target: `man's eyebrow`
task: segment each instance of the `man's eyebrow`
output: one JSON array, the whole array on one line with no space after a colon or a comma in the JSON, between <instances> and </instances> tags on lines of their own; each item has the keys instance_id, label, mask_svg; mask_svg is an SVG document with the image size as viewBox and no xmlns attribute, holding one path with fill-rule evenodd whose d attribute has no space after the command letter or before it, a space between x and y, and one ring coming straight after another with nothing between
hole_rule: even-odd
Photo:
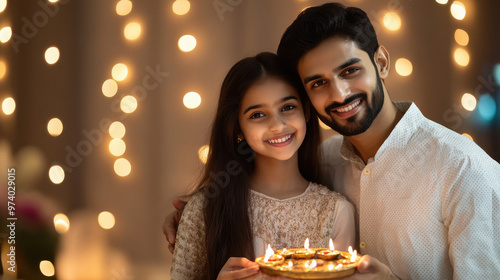
<instances>
[{"instance_id":1,"label":"man's eyebrow","mask_svg":"<svg viewBox=\"0 0 500 280\"><path fill-rule=\"evenodd\" d=\"M275 105L285 102L292 99L298 100L298 98L294 96L290 95L291 96L287 96L281 99L276 102L275 101ZM249 111L253 109L259 108L265 106L262 104L258 104L250 106L244 110L243 114L245 114Z\"/></svg>"},{"instance_id":2,"label":"man's eyebrow","mask_svg":"<svg viewBox=\"0 0 500 280\"><path fill-rule=\"evenodd\" d=\"M337 72L356 63L357 63L361 62L361 59L357 58L351 58L339 66L333 69L333 72ZM313 80L317 79L322 78L322 75L314 75L304 78L303 83L306 84Z\"/></svg>"},{"instance_id":3,"label":"man's eyebrow","mask_svg":"<svg viewBox=\"0 0 500 280\"><path fill-rule=\"evenodd\" d=\"M345 68L357 63L361 62L361 59L357 58L351 58L345 62L335 69L334 71L337 72Z\"/></svg>"}]
</instances>

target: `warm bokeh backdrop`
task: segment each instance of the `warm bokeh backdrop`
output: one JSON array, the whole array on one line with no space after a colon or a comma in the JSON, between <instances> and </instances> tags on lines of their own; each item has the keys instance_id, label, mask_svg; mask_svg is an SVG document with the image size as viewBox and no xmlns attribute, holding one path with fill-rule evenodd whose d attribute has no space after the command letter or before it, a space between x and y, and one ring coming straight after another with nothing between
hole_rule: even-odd
<instances>
[{"instance_id":1,"label":"warm bokeh backdrop","mask_svg":"<svg viewBox=\"0 0 500 280\"><path fill-rule=\"evenodd\" d=\"M167 279L171 255L168 251L161 227L165 215L173 209L170 200L187 192L203 166L197 151L206 143L222 80L231 65L241 58L263 51L275 51L282 33L304 7L328 2L307 0L211 0L207 1L167 0L36 0L26 1L0 0L0 101L3 107L0 116L0 192L3 221L7 205L7 169L14 167L16 172L17 261L26 265L19 265L19 276L28 279L45 279L54 265L56 279ZM385 45L391 54L391 73L386 83L393 100L413 100L427 117L460 133L467 133L496 160L500 160L500 96L499 92L500 76L500 3L496 0L461 0L462 5L452 0L421 1L407 0L342 0L343 4L363 8L373 21L381 44ZM2 266L6 274L6 244L8 232L2 227ZM322 132L326 138L334 133L326 129ZM24 239L35 238L33 244Z\"/></svg>"}]
</instances>

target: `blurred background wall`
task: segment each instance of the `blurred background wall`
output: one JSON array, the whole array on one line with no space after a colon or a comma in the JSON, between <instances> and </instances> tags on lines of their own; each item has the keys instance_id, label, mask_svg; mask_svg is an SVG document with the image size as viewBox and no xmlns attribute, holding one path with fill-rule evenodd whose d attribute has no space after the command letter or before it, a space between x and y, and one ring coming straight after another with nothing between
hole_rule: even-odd
<instances>
[{"instance_id":1,"label":"blurred background wall","mask_svg":"<svg viewBox=\"0 0 500 280\"><path fill-rule=\"evenodd\" d=\"M56 279L168 279L171 255L161 229L165 215L173 210L171 200L187 192L202 168L199 151L207 142L222 79L231 66L240 59L264 51L275 51L282 33L303 8L328 2L307 0L131 0L34 0L24 1L0 0L0 153L0 191L2 222L9 222L8 218L17 217L15 231L17 272L8 271L10 229L2 226L2 276L29 279L44 279L50 276L54 267ZM500 73L499 2L494 0L431 1L395 0L343 0L343 4L363 8L373 21L381 44L385 45L391 54L391 74L386 81L392 100L413 100L427 117L459 133L466 133L495 160L500 161L500 130L499 95ZM197 41L194 46L188 42L179 47L180 37L190 35ZM8 193L8 181L15 181L15 193ZM14 212L8 212L8 201L15 202ZM195 92L195 98L185 101L188 92ZM333 135L332 130L324 129L324 138ZM15 168L14 176L7 171Z\"/></svg>"}]
</instances>

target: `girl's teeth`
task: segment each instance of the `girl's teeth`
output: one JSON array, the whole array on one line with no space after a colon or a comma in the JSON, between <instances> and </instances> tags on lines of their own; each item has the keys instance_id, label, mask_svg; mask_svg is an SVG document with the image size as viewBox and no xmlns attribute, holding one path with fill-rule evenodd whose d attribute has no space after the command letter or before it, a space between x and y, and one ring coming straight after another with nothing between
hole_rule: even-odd
<instances>
[{"instance_id":1,"label":"girl's teeth","mask_svg":"<svg viewBox=\"0 0 500 280\"><path fill-rule=\"evenodd\" d=\"M360 103L360 100L359 100L354 103L346 107L341 109L337 109L337 112L347 112L351 110L355 107Z\"/></svg>"},{"instance_id":2,"label":"girl's teeth","mask_svg":"<svg viewBox=\"0 0 500 280\"><path fill-rule=\"evenodd\" d=\"M289 135L282 138L278 139L269 140L269 142L274 144L278 143L282 143L286 141L291 138L291 135Z\"/></svg>"}]
</instances>

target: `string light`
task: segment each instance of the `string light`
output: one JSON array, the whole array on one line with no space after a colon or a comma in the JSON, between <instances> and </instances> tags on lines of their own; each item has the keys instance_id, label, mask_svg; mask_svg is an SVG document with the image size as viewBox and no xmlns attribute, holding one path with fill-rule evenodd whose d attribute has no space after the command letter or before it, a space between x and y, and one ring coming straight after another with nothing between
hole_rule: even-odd
<instances>
[{"instance_id":1,"label":"string light","mask_svg":"<svg viewBox=\"0 0 500 280\"><path fill-rule=\"evenodd\" d=\"M383 20L384 26L388 29L392 31L399 30L401 26L401 19L399 15L397 13L393 12L388 12L384 15Z\"/></svg>"},{"instance_id":2,"label":"string light","mask_svg":"<svg viewBox=\"0 0 500 280\"><path fill-rule=\"evenodd\" d=\"M121 81L125 80L128 74L128 68L125 64L121 63L118 63L114 65L112 69L112 78L116 81Z\"/></svg>"},{"instance_id":3,"label":"string light","mask_svg":"<svg viewBox=\"0 0 500 280\"><path fill-rule=\"evenodd\" d=\"M469 36L467 32L461 29L457 29L454 34L455 41L460 45L463 46L467 46L469 42Z\"/></svg>"},{"instance_id":4,"label":"string light","mask_svg":"<svg viewBox=\"0 0 500 280\"><path fill-rule=\"evenodd\" d=\"M127 15L131 12L133 5L131 1L127 0L120 0L116 5L116 12L119 16L123 16Z\"/></svg>"},{"instance_id":5,"label":"string light","mask_svg":"<svg viewBox=\"0 0 500 280\"><path fill-rule=\"evenodd\" d=\"M190 9L190 2L186 0L176 0L172 5L172 9L175 14L180 15L184 15L188 13Z\"/></svg>"},{"instance_id":6,"label":"string light","mask_svg":"<svg viewBox=\"0 0 500 280\"><path fill-rule=\"evenodd\" d=\"M120 156L124 154L126 150L126 145L124 141L120 138L115 138L111 140L109 144L109 150L112 155L116 156Z\"/></svg>"},{"instance_id":7,"label":"string light","mask_svg":"<svg viewBox=\"0 0 500 280\"><path fill-rule=\"evenodd\" d=\"M181 51L185 52L189 52L193 50L196 46L197 43L195 37L191 35L184 35L179 39L178 44L178 46Z\"/></svg>"},{"instance_id":8,"label":"string light","mask_svg":"<svg viewBox=\"0 0 500 280\"><path fill-rule=\"evenodd\" d=\"M1 43L5 43L9 41L12 35L12 31L11 27L7 26L8 27L2 27L4 28L0 29L0 41Z\"/></svg>"},{"instance_id":9,"label":"string light","mask_svg":"<svg viewBox=\"0 0 500 280\"><path fill-rule=\"evenodd\" d=\"M456 63L461 66L467 66L469 63L470 58L469 54L465 49L461 48L457 48L454 53L454 58Z\"/></svg>"},{"instance_id":10,"label":"string light","mask_svg":"<svg viewBox=\"0 0 500 280\"><path fill-rule=\"evenodd\" d=\"M7 0L0 0L0 13L4 11L5 9L7 4Z\"/></svg>"},{"instance_id":11,"label":"string light","mask_svg":"<svg viewBox=\"0 0 500 280\"><path fill-rule=\"evenodd\" d=\"M395 67L397 73L402 76L409 76L412 72L413 68L412 64L408 59L404 58L400 58L396 60Z\"/></svg>"},{"instance_id":12,"label":"string light","mask_svg":"<svg viewBox=\"0 0 500 280\"><path fill-rule=\"evenodd\" d=\"M472 111L476 108L477 102L476 97L469 93L464 93L461 99L461 103L465 110L466 109L468 111Z\"/></svg>"},{"instance_id":13,"label":"string light","mask_svg":"<svg viewBox=\"0 0 500 280\"><path fill-rule=\"evenodd\" d=\"M460 20L464 19L466 14L466 9L463 3L459 1L454 1L451 6L450 9L452 15L455 19Z\"/></svg>"},{"instance_id":14,"label":"string light","mask_svg":"<svg viewBox=\"0 0 500 280\"><path fill-rule=\"evenodd\" d=\"M58 165L53 165L49 170L49 177L51 181L55 184L59 184L62 183L65 177L65 173L62 167Z\"/></svg>"},{"instance_id":15,"label":"string light","mask_svg":"<svg viewBox=\"0 0 500 280\"><path fill-rule=\"evenodd\" d=\"M206 164L208 156L209 151L209 147L208 145L204 145L198 149L198 156L200 160L203 164Z\"/></svg>"},{"instance_id":16,"label":"string light","mask_svg":"<svg viewBox=\"0 0 500 280\"><path fill-rule=\"evenodd\" d=\"M58 136L62 133L63 129L63 124L61 120L57 118L53 118L48 122L47 127L48 132L51 136L56 137Z\"/></svg>"},{"instance_id":17,"label":"string light","mask_svg":"<svg viewBox=\"0 0 500 280\"><path fill-rule=\"evenodd\" d=\"M65 214L59 213L54 216L53 221L55 229L59 234L63 234L67 232L69 230L70 224L68 217Z\"/></svg>"},{"instance_id":18,"label":"string light","mask_svg":"<svg viewBox=\"0 0 500 280\"><path fill-rule=\"evenodd\" d=\"M107 79L107 80L103 82L102 88L102 92L105 97L112 97L116 94L118 90L118 86L117 82L113 79Z\"/></svg>"},{"instance_id":19,"label":"string light","mask_svg":"<svg viewBox=\"0 0 500 280\"><path fill-rule=\"evenodd\" d=\"M189 92L187 93L186 93L183 99L184 106L190 109L193 109L198 107L201 103L201 98L199 94L195 92Z\"/></svg>"},{"instance_id":20,"label":"string light","mask_svg":"<svg viewBox=\"0 0 500 280\"><path fill-rule=\"evenodd\" d=\"M120 105L121 110L125 113L131 113L135 111L137 109L138 103L135 97L134 97L130 95L126 95L128 96L124 96L121 100Z\"/></svg>"},{"instance_id":21,"label":"string light","mask_svg":"<svg viewBox=\"0 0 500 280\"><path fill-rule=\"evenodd\" d=\"M124 35L126 39L131 40L136 40L141 34L141 26L139 23L135 22L130 22L132 23L127 24L124 29Z\"/></svg>"},{"instance_id":22,"label":"string light","mask_svg":"<svg viewBox=\"0 0 500 280\"><path fill-rule=\"evenodd\" d=\"M448 3L448 0L437 0L435 1L439 4L442 4L443 5Z\"/></svg>"},{"instance_id":23,"label":"string light","mask_svg":"<svg viewBox=\"0 0 500 280\"><path fill-rule=\"evenodd\" d=\"M54 266L51 261L46 260L42 260L39 265L40 271L43 275L47 277L51 277L55 275L55 270Z\"/></svg>"},{"instance_id":24,"label":"string light","mask_svg":"<svg viewBox=\"0 0 500 280\"><path fill-rule=\"evenodd\" d=\"M45 59L48 64L54 64L58 61L60 56L59 49L56 47L49 47L45 52Z\"/></svg>"},{"instance_id":25,"label":"string light","mask_svg":"<svg viewBox=\"0 0 500 280\"><path fill-rule=\"evenodd\" d=\"M108 130L111 137L114 138L123 138L126 132L126 129L122 122L116 121L110 125L110 126Z\"/></svg>"},{"instance_id":26,"label":"string light","mask_svg":"<svg viewBox=\"0 0 500 280\"><path fill-rule=\"evenodd\" d=\"M11 97L6 97L2 103L2 110L5 115L10 115L14 112L16 107L16 103L14 99Z\"/></svg>"},{"instance_id":27,"label":"string light","mask_svg":"<svg viewBox=\"0 0 500 280\"><path fill-rule=\"evenodd\" d=\"M129 161L127 159L123 158L118 158L120 159L115 160L114 166L114 170L117 175L121 177L124 177L129 175L131 171L131 165Z\"/></svg>"},{"instance_id":28,"label":"string light","mask_svg":"<svg viewBox=\"0 0 500 280\"><path fill-rule=\"evenodd\" d=\"M6 74L7 70L7 65L4 60L0 60L0 80L4 78Z\"/></svg>"},{"instance_id":29,"label":"string light","mask_svg":"<svg viewBox=\"0 0 500 280\"><path fill-rule=\"evenodd\" d=\"M110 229L114 227L115 223L115 218L113 214L107 211L102 211L98 216L98 222L100 226L104 229Z\"/></svg>"}]
</instances>

